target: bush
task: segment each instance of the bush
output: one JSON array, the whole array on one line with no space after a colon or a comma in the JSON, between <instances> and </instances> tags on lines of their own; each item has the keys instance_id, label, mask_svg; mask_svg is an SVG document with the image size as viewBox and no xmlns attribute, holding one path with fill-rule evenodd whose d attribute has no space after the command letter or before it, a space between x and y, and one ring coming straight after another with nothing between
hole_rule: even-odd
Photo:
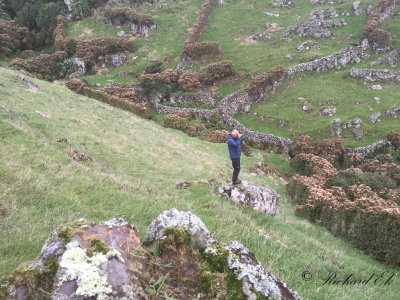
<instances>
[{"instance_id":1,"label":"bush","mask_svg":"<svg viewBox=\"0 0 400 300\"><path fill-rule=\"evenodd\" d=\"M183 131L183 132L188 133L191 128L189 121L185 115L184 113L180 112L177 113L168 115L165 119L163 123L163 126Z\"/></svg>"},{"instance_id":2,"label":"bush","mask_svg":"<svg viewBox=\"0 0 400 300\"><path fill-rule=\"evenodd\" d=\"M38 6L28 2L18 11L16 16L15 19L17 23L21 26L25 26L29 28L31 31L37 28L37 20L39 12Z\"/></svg>"},{"instance_id":3,"label":"bush","mask_svg":"<svg viewBox=\"0 0 400 300\"><path fill-rule=\"evenodd\" d=\"M54 30L54 26L56 22L56 17L59 15L64 15L66 12L66 4L65 6L64 2L62 6L60 2L54 3L56 2L50 2L40 6L37 18L37 25L40 30L48 31L52 31L51 29L52 27Z\"/></svg>"},{"instance_id":4,"label":"bush","mask_svg":"<svg viewBox=\"0 0 400 300\"><path fill-rule=\"evenodd\" d=\"M251 81L249 85L249 94L257 94L264 91L268 90L272 90L274 85L277 81L281 80L284 74L284 70L283 66L279 65L275 67L274 68L274 69L268 71L261 75L254 77Z\"/></svg>"},{"instance_id":5,"label":"bush","mask_svg":"<svg viewBox=\"0 0 400 300\"><path fill-rule=\"evenodd\" d=\"M297 157L290 159L290 166L295 172L295 173L306 176L311 176L312 172L312 170L308 162Z\"/></svg>"},{"instance_id":6,"label":"bush","mask_svg":"<svg viewBox=\"0 0 400 300\"><path fill-rule=\"evenodd\" d=\"M69 59L65 59L61 64L61 69L64 74L67 75L74 73L76 70L75 64L74 63L72 59L68 58Z\"/></svg>"},{"instance_id":7,"label":"bush","mask_svg":"<svg viewBox=\"0 0 400 300\"><path fill-rule=\"evenodd\" d=\"M11 18L0 6L0 19L5 20L11 20Z\"/></svg>"},{"instance_id":8,"label":"bush","mask_svg":"<svg viewBox=\"0 0 400 300\"><path fill-rule=\"evenodd\" d=\"M190 91L195 89L199 87L201 84L199 80L199 75L197 72L191 71L189 71L182 74L179 79L178 82L181 88L187 91Z\"/></svg>"},{"instance_id":9,"label":"bush","mask_svg":"<svg viewBox=\"0 0 400 300\"><path fill-rule=\"evenodd\" d=\"M118 51L118 47L114 44L109 44L108 47L108 54L112 55L113 54L117 53Z\"/></svg>"},{"instance_id":10,"label":"bush","mask_svg":"<svg viewBox=\"0 0 400 300\"><path fill-rule=\"evenodd\" d=\"M66 44L66 45L64 50L68 57L72 57L76 52L77 46L76 41L72 39L70 39Z\"/></svg>"},{"instance_id":11,"label":"bush","mask_svg":"<svg viewBox=\"0 0 400 300\"><path fill-rule=\"evenodd\" d=\"M206 67L200 69L199 74L199 81L204 84L207 85L213 84L214 82L236 74L233 64L231 61L222 61L220 62L211 64Z\"/></svg>"},{"instance_id":12,"label":"bush","mask_svg":"<svg viewBox=\"0 0 400 300\"><path fill-rule=\"evenodd\" d=\"M82 19L89 16L91 12L88 0L81 0L77 2L76 3L72 9L72 13L71 15L73 19Z\"/></svg>"},{"instance_id":13,"label":"bush","mask_svg":"<svg viewBox=\"0 0 400 300\"><path fill-rule=\"evenodd\" d=\"M155 62L154 62L148 66L146 66L145 70L145 74L149 74L160 73L165 69L163 66L163 62L159 61Z\"/></svg>"}]
</instances>

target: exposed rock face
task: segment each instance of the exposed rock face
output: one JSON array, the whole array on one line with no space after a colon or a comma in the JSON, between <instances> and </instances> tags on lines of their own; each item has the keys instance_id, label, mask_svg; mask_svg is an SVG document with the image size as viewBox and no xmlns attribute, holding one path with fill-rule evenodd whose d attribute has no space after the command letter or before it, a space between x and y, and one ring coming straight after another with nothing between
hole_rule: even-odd
<instances>
[{"instance_id":1,"label":"exposed rock face","mask_svg":"<svg viewBox=\"0 0 400 300\"><path fill-rule=\"evenodd\" d=\"M229 184L221 187L218 189L219 194L227 199L245 206L249 206L256 210L263 212L264 214L268 214L274 216L276 215L279 201L279 194L275 191L265 187L252 183L246 181L242 181L242 183L238 185Z\"/></svg>"},{"instance_id":2,"label":"exposed rock face","mask_svg":"<svg viewBox=\"0 0 400 300\"><path fill-rule=\"evenodd\" d=\"M166 211L162 213L151 223L147 229L145 240L145 243L151 243L155 241L160 239L163 235L164 229L168 227L176 227L185 229L189 232L192 237L191 245L194 247L204 246L205 245L217 242L212 237L202 220L190 212L183 212L173 208L173 209Z\"/></svg>"},{"instance_id":3,"label":"exposed rock face","mask_svg":"<svg viewBox=\"0 0 400 300\"><path fill-rule=\"evenodd\" d=\"M239 299L268 299L272 298L300 300L298 294L290 289L286 284L265 270L252 253L240 243L234 241L230 244L219 244L210 234L202 221L191 213L171 209L160 214L156 220L149 226L146 236L151 243L149 247L141 245L136 229L123 219L114 219L98 224L90 223L83 220L62 226L51 234L43 246L40 257L30 264L23 264L15 272L0 278L0 293L6 299L55 299L59 300L108 299L144 300L152 298L152 290L160 289L163 294L179 299L213 299L215 290L224 300L228 290ZM225 280L229 276L241 281L232 285ZM161 278L166 283L157 286L155 282ZM197 248L200 236L204 247ZM205 278L213 279L207 282Z\"/></svg>"},{"instance_id":4,"label":"exposed rock face","mask_svg":"<svg viewBox=\"0 0 400 300\"><path fill-rule=\"evenodd\" d=\"M362 78L366 81L371 81L382 80L387 81L400 82L400 71L392 71L384 69L356 69L352 68L350 71L350 76L355 78L357 77Z\"/></svg>"},{"instance_id":5,"label":"exposed rock face","mask_svg":"<svg viewBox=\"0 0 400 300\"><path fill-rule=\"evenodd\" d=\"M77 3L76 2L80 1L78 0L64 0L64 2L67 6L68 7L68 11L72 11L73 6Z\"/></svg>"},{"instance_id":6,"label":"exposed rock face","mask_svg":"<svg viewBox=\"0 0 400 300\"><path fill-rule=\"evenodd\" d=\"M68 78L72 79L77 78L85 74L86 72L86 67L85 63L82 59L78 58L72 58L75 68L76 71L68 76L70 77Z\"/></svg>"},{"instance_id":7,"label":"exposed rock face","mask_svg":"<svg viewBox=\"0 0 400 300\"><path fill-rule=\"evenodd\" d=\"M398 107L395 107L391 109L387 110L386 114L388 117L395 118L395 119L399 118L400 114L400 106L396 106Z\"/></svg>"},{"instance_id":8,"label":"exposed rock face","mask_svg":"<svg viewBox=\"0 0 400 300\"><path fill-rule=\"evenodd\" d=\"M383 63L385 63L392 67L395 67L400 59L400 48L399 48L392 51L386 56L381 58L376 61L371 63L371 67L372 65L373 67L379 65Z\"/></svg>"},{"instance_id":9,"label":"exposed rock face","mask_svg":"<svg viewBox=\"0 0 400 300\"><path fill-rule=\"evenodd\" d=\"M330 70L339 66L345 67L349 64L354 64L359 63L363 60L367 60L370 56L360 49L356 48L356 49L349 47L333 53L325 57L311 61L311 62L299 64L285 70L286 76L290 76L296 73L300 72L309 71L313 71L320 72Z\"/></svg>"},{"instance_id":10,"label":"exposed rock face","mask_svg":"<svg viewBox=\"0 0 400 300\"><path fill-rule=\"evenodd\" d=\"M255 34L252 38L254 40L262 41L265 42L269 41L271 38L271 36L266 33L262 32L259 32Z\"/></svg>"},{"instance_id":11,"label":"exposed rock face","mask_svg":"<svg viewBox=\"0 0 400 300\"><path fill-rule=\"evenodd\" d=\"M340 136L340 135L342 131L341 125L342 123L340 119L338 118L336 118L330 122L331 130L331 136Z\"/></svg>"},{"instance_id":12,"label":"exposed rock face","mask_svg":"<svg viewBox=\"0 0 400 300\"><path fill-rule=\"evenodd\" d=\"M344 20L337 21L329 20L328 21L316 19L313 21L302 21L295 25L289 27L283 32L283 37L287 37L290 34L295 33L299 36L310 36L318 39L321 38L329 38L333 36L331 31L327 28L347 26L347 22Z\"/></svg>"},{"instance_id":13,"label":"exposed rock face","mask_svg":"<svg viewBox=\"0 0 400 300\"><path fill-rule=\"evenodd\" d=\"M125 64L126 61L128 56L124 53L118 53L111 55L110 58L111 65L114 67L119 67Z\"/></svg>"}]
</instances>

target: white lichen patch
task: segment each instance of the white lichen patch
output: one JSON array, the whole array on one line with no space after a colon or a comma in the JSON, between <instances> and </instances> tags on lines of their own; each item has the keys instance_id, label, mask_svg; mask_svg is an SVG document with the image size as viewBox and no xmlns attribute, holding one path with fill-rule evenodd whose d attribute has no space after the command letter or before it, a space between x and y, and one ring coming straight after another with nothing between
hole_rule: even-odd
<instances>
[{"instance_id":1,"label":"white lichen patch","mask_svg":"<svg viewBox=\"0 0 400 300\"><path fill-rule=\"evenodd\" d=\"M59 281L59 286L68 281L76 280L78 287L75 295L88 297L97 296L97 300L107 299L108 294L112 293L112 288L107 279L108 275L107 270L107 264L110 257L115 257L122 262L124 262L120 252L115 249L112 249L106 254L95 252L90 258L87 254L86 249L83 249L79 247L68 247L61 258L60 265L63 274Z\"/></svg>"}]
</instances>

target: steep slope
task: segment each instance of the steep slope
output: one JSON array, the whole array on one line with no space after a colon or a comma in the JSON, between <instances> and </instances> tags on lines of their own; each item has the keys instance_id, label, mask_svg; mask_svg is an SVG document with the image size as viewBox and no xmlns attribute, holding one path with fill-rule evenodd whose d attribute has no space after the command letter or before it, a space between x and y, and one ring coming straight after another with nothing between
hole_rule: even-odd
<instances>
[{"instance_id":1,"label":"steep slope","mask_svg":"<svg viewBox=\"0 0 400 300\"><path fill-rule=\"evenodd\" d=\"M367 279L373 274L391 274L399 271L382 265L334 237L325 229L293 215L293 207L286 198L283 185L277 177L253 176L246 169L261 159L259 154L243 158L242 178L262 184L277 190L282 195L277 217L267 216L233 204L217 196L216 187L229 179L231 168L226 145L204 142L190 137L178 131L163 128L154 122L145 120L123 111L75 94L63 87L32 79L15 71L0 67L0 273L5 274L25 260L34 259L49 232L61 224L83 218L92 221L99 221L115 217L123 217L136 225L142 238L148 224L162 211L174 207L181 210L193 212L203 220L212 234L222 242L237 239L256 254L263 266L289 284L304 299L355 299L372 298L395 299L399 291L396 277L392 284L341 285L323 284L329 271L336 270L338 279L344 280L351 272L356 279ZM195 184L186 190L176 190L174 186L176 180L214 179L218 182L216 186ZM22 76L37 84L38 90L29 87L21 80ZM310 282L302 279L305 269L314 275Z\"/></svg>"}]
</instances>

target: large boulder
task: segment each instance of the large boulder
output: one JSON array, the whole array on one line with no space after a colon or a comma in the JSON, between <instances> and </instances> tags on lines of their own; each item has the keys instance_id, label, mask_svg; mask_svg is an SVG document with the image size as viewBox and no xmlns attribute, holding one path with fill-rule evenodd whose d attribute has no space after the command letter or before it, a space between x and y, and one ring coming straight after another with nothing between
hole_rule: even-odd
<instances>
[{"instance_id":1,"label":"large boulder","mask_svg":"<svg viewBox=\"0 0 400 300\"><path fill-rule=\"evenodd\" d=\"M84 220L74 223L63 225L52 233L43 246L40 257L33 262L24 264L8 275L0 277L0 299L51 299L64 300L100 299L140 299L157 299L162 296L179 299L226 299L228 296L235 299L277 299L300 300L299 296L283 282L268 272L245 246L235 241L229 244L218 243L211 235L201 220L191 213L171 209L160 214L149 227L146 236L149 245L142 245L139 240L137 230L123 219L114 219L98 224L88 222ZM202 247L193 247L193 240L198 241L199 235L203 237Z\"/></svg>"},{"instance_id":2,"label":"large boulder","mask_svg":"<svg viewBox=\"0 0 400 300\"><path fill-rule=\"evenodd\" d=\"M221 187L219 187L218 193L225 198L242 205L251 207L255 210L260 211L266 214L274 216L276 215L279 201L279 193L273 190L266 187L260 186L260 185L242 180L241 184L235 185L231 183Z\"/></svg>"}]
</instances>

